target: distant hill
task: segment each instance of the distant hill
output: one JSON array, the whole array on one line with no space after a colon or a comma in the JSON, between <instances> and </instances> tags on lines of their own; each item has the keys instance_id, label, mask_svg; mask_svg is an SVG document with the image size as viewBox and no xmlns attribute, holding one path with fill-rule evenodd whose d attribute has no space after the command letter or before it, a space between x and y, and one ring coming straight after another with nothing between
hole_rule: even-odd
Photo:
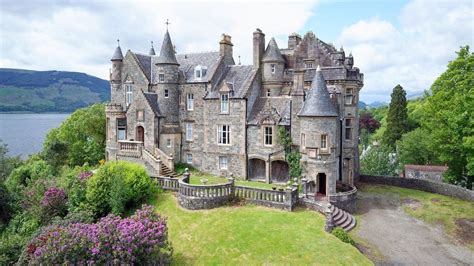
<instances>
[{"instance_id":1,"label":"distant hill","mask_svg":"<svg viewBox=\"0 0 474 266\"><path fill-rule=\"evenodd\" d=\"M110 87L108 81L82 73L61 71L35 71L29 70L0 68L0 112L71 112L79 108L87 106L94 103L108 101L110 98Z\"/></svg>"},{"instance_id":2,"label":"distant hill","mask_svg":"<svg viewBox=\"0 0 474 266\"><path fill-rule=\"evenodd\" d=\"M368 104L362 101L359 101L358 107L360 108L358 109L371 108L377 108L385 106L389 105L387 104L389 103L379 101L375 101L371 103Z\"/></svg>"}]
</instances>

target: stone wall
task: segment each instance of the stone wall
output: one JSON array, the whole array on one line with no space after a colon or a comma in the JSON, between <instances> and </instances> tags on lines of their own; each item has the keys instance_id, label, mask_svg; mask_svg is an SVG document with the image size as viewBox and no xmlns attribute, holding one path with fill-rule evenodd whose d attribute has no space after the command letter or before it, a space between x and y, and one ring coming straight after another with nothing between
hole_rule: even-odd
<instances>
[{"instance_id":1,"label":"stone wall","mask_svg":"<svg viewBox=\"0 0 474 266\"><path fill-rule=\"evenodd\" d=\"M298 192L297 188L289 188L282 191L271 190L254 188L250 187L240 186L235 186L235 196L241 198L250 203L258 205L292 211L296 205L298 201Z\"/></svg>"},{"instance_id":2,"label":"stone wall","mask_svg":"<svg viewBox=\"0 0 474 266\"><path fill-rule=\"evenodd\" d=\"M348 184L338 182L336 186L337 186L337 193L333 194L328 195L329 203L337 207L350 213L352 213L356 211L357 188Z\"/></svg>"},{"instance_id":3,"label":"stone wall","mask_svg":"<svg viewBox=\"0 0 474 266\"><path fill-rule=\"evenodd\" d=\"M228 182L224 184L212 185L200 185L188 184L188 178L185 173L185 177L179 181L178 201L181 206L187 209L191 210L210 209L222 206L229 202L233 198L234 194L234 180L232 179Z\"/></svg>"},{"instance_id":4,"label":"stone wall","mask_svg":"<svg viewBox=\"0 0 474 266\"><path fill-rule=\"evenodd\" d=\"M378 176L360 175L360 182L363 182L375 184L381 184L401 187L415 189L438 194L454 197L464 200L474 202L474 191L470 190L457 186L449 184L436 182L430 180L416 179L406 178L387 176Z\"/></svg>"}]
</instances>

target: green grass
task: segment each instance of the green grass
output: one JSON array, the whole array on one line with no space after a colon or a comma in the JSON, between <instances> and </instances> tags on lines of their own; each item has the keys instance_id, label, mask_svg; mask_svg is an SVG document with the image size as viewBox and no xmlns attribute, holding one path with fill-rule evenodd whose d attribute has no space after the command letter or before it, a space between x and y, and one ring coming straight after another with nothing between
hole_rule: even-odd
<instances>
[{"instance_id":1,"label":"green grass","mask_svg":"<svg viewBox=\"0 0 474 266\"><path fill-rule=\"evenodd\" d=\"M208 179L207 184L222 184L228 182L228 178L220 177L196 171L192 171L191 173L190 180L190 184L197 184L201 185L202 184L201 179ZM279 188L283 186L274 184L263 183L265 182L251 181L241 180L235 179L235 184L237 185L266 189L272 189L275 185L278 189Z\"/></svg>"},{"instance_id":2,"label":"green grass","mask_svg":"<svg viewBox=\"0 0 474 266\"><path fill-rule=\"evenodd\" d=\"M202 211L188 211L179 207L175 197L169 191L162 194L152 202L160 214L168 217L169 236L174 249L173 263L177 265L259 265L263 264L290 265L372 265L371 261L364 256L354 247L341 241L334 236L325 232L324 227L325 220L324 216L316 212L299 209L293 212L289 212L250 205L235 207L224 207Z\"/></svg>"},{"instance_id":3,"label":"green grass","mask_svg":"<svg viewBox=\"0 0 474 266\"><path fill-rule=\"evenodd\" d=\"M382 185L369 185L365 184L359 188L360 191L381 194L392 193L398 195L402 200L408 198L419 200L422 205L418 208L404 207L404 211L415 218L419 219L431 224L441 224L448 233L455 236L456 230L455 220L463 218L468 219L474 219L474 202L465 201L455 198L427 192L411 189ZM470 243L469 247L474 250L474 243Z\"/></svg>"}]
</instances>

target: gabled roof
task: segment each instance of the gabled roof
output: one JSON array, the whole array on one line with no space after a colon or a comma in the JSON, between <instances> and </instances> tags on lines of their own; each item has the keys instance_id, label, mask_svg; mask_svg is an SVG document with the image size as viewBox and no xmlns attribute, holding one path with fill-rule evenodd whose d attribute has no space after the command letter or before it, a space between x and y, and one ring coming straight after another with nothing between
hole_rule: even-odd
<instances>
[{"instance_id":1,"label":"gabled roof","mask_svg":"<svg viewBox=\"0 0 474 266\"><path fill-rule=\"evenodd\" d=\"M338 112L335 105L331 101L322 72L319 66L317 67L316 73L312 82L311 88L308 92L308 94L301 110L297 116L323 117L338 117Z\"/></svg>"},{"instance_id":2,"label":"gabled roof","mask_svg":"<svg viewBox=\"0 0 474 266\"><path fill-rule=\"evenodd\" d=\"M123 56L120 46L116 46L118 47L116 48L114 53L111 59L111 61L118 60L123 60Z\"/></svg>"},{"instance_id":3,"label":"gabled roof","mask_svg":"<svg viewBox=\"0 0 474 266\"><path fill-rule=\"evenodd\" d=\"M269 43L263 56L262 62L279 62L284 63L285 61L282 55L274 38L272 38Z\"/></svg>"},{"instance_id":4,"label":"gabled roof","mask_svg":"<svg viewBox=\"0 0 474 266\"><path fill-rule=\"evenodd\" d=\"M157 100L157 94L155 93L143 92L144 95L150 107L154 113L157 117L161 117L162 115L159 108Z\"/></svg>"},{"instance_id":5,"label":"gabled roof","mask_svg":"<svg viewBox=\"0 0 474 266\"><path fill-rule=\"evenodd\" d=\"M151 56L131 52L135 56L136 60L138 63L143 72L149 81L151 80Z\"/></svg>"},{"instance_id":6,"label":"gabled roof","mask_svg":"<svg viewBox=\"0 0 474 266\"><path fill-rule=\"evenodd\" d=\"M175 54L175 51L168 31L166 31L161 48L159 56L155 62L157 64L174 64L178 65Z\"/></svg>"},{"instance_id":7,"label":"gabled roof","mask_svg":"<svg viewBox=\"0 0 474 266\"><path fill-rule=\"evenodd\" d=\"M253 66L247 65L232 65L227 67L225 74L217 84L213 90L209 92L205 99L215 99L219 98L219 90L222 86L226 86L232 90L230 94L230 98L244 98L252 82L255 77L256 72L253 68Z\"/></svg>"},{"instance_id":8,"label":"gabled roof","mask_svg":"<svg viewBox=\"0 0 474 266\"><path fill-rule=\"evenodd\" d=\"M252 110L248 118L248 124L253 125L259 125L261 122L269 117L272 119L278 119L278 121L274 121L279 125L290 125L291 115L291 98L283 97L272 97L268 98L264 97L259 97L255 102L252 108Z\"/></svg>"},{"instance_id":9,"label":"gabled roof","mask_svg":"<svg viewBox=\"0 0 474 266\"><path fill-rule=\"evenodd\" d=\"M205 52L201 53L177 54L177 60L180 66L179 67L180 72L183 73L184 79L187 82L208 82L213 76L216 70L221 59L219 52ZM194 68L199 65L207 68L207 73L200 79L196 79L194 73Z\"/></svg>"}]
</instances>

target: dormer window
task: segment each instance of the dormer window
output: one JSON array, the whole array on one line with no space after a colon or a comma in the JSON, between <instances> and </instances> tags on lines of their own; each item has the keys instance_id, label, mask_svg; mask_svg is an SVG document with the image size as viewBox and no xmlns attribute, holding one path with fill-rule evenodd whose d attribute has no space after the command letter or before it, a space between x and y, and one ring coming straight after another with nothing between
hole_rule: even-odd
<instances>
[{"instance_id":1,"label":"dormer window","mask_svg":"<svg viewBox=\"0 0 474 266\"><path fill-rule=\"evenodd\" d=\"M165 81L164 74L159 74L158 77L160 83L163 83Z\"/></svg>"},{"instance_id":2,"label":"dormer window","mask_svg":"<svg viewBox=\"0 0 474 266\"><path fill-rule=\"evenodd\" d=\"M200 79L204 77L207 73L207 67L199 65L194 68L194 73L195 79Z\"/></svg>"},{"instance_id":3,"label":"dormer window","mask_svg":"<svg viewBox=\"0 0 474 266\"><path fill-rule=\"evenodd\" d=\"M273 75L276 71L276 65L275 64L271 64L271 72Z\"/></svg>"},{"instance_id":4,"label":"dormer window","mask_svg":"<svg viewBox=\"0 0 474 266\"><path fill-rule=\"evenodd\" d=\"M221 113L229 113L229 94L227 93L223 94L221 94L220 99L220 105Z\"/></svg>"}]
</instances>

